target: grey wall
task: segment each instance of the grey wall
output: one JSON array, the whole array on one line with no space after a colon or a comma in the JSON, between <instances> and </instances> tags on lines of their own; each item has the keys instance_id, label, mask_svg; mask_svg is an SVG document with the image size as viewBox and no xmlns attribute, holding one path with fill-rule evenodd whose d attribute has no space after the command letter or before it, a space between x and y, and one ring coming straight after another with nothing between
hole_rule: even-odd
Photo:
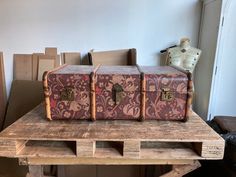
<instances>
[{"instance_id":1,"label":"grey wall","mask_svg":"<svg viewBox=\"0 0 236 177\"><path fill-rule=\"evenodd\" d=\"M174 44L178 43L179 39L186 36L190 38L193 46L197 46L198 33L200 23L201 3L197 0L174 0L170 1L162 0L121 0L117 1L107 0L10 0L0 0L0 50L4 52L6 69L5 68L8 92L9 90L13 74L13 53L25 53L40 52L44 51L44 47L56 46L60 52L67 51L80 51L84 56L90 49L101 50L106 50L135 47L138 52L138 63L141 65L158 65L160 60L158 52L162 49Z\"/></svg>"}]
</instances>

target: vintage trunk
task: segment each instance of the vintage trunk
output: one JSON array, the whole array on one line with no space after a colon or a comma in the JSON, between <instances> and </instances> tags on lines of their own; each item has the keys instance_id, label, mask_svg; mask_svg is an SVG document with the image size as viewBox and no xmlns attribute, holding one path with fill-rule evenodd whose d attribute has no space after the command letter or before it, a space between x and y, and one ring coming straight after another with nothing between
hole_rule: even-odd
<instances>
[{"instance_id":1,"label":"vintage trunk","mask_svg":"<svg viewBox=\"0 0 236 177\"><path fill-rule=\"evenodd\" d=\"M73 66L67 65L56 70L44 73L44 82L46 103L47 117L50 119L90 119L94 120L107 119L130 119L143 120L147 119L166 120L181 120L186 121L188 117L192 99L192 86L191 73L167 66L163 67L151 66L97 66L96 68L92 66Z\"/></svg>"},{"instance_id":2,"label":"vintage trunk","mask_svg":"<svg viewBox=\"0 0 236 177\"><path fill-rule=\"evenodd\" d=\"M90 74L95 69L91 66L65 65L61 67L49 72L45 72L43 77L45 98L46 100L46 108L47 118L52 119L91 119L90 100Z\"/></svg>"},{"instance_id":3,"label":"vintage trunk","mask_svg":"<svg viewBox=\"0 0 236 177\"><path fill-rule=\"evenodd\" d=\"M141 85L140 73L136 66L100 66L96 73L95 89L96 103L96 110L95 119L138 119L140 116L140 83Z\"/></svg>"},{"instance_id":4,"label":"vintage trunk","mask_svg":"<svg viewBox=\"0 0 236 177\"><path fill-rule=\"evenodd\" d=\"M142 73L143 83L142 90L143 94L142 99L143 110L144 110L142 115L143 119L148 119L171 120L181 120L185 121L188 117L189 111L191 105L192 93L192 87L191 74L187 72L178 70L172 67L166 66L159 67L155 66L154 67L150 66L147 67L143 66L139 68Z\"/></svg>"}]
</instances>

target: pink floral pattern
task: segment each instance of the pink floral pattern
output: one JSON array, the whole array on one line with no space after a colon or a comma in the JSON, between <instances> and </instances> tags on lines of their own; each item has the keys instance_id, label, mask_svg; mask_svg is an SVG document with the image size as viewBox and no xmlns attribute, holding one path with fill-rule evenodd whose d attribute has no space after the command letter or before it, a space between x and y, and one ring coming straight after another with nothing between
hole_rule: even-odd
<instances>
[{"instance_id":1,"label":"pink floral pattern","mask_svg":"<svg viewBox=\"0 0 236 177\"><path fill-rule=\"evenodd\" d=\"M48 77L49 94L50 104L51 118L54 119L90 119L90 80L89 75L83 74L59 74L51 73ZM70 88L73 92L74 96L74 100L68 101L70 100L62 100L61 97L62 92L67 88Z\"/></svg>"},{"instance_id":2,"label":"pink floral pattern","mask_svg":"<svg viewBox=\"0 0 236 177\"><path fill-rule=\"evenodd\" d=\"M109 67L103 67L99 68L95 78L96 110L96 119L139 119L141 115L141 75L135 66L129 68ZM185 119L187 99L187 91L188 79L185 74L170 67L141 67L142 73L143 71L146 82L146 88L145 119L172 120L180 120ZM74 66L68 66L63 69L49 74L47 79L48 83L51 117L53 119L91 119L90 100L90 86L91 88L90 74L94 69L92 66L82 67L80 69ZM118 104L115 103L113 89L112 89L115 84L119 84L123 88L122 99ZM174 99L170 101L161 101L161 93L163 88L167 88L174 93ZM68 100L62 99L62 94L67 88L73 91L73 100Z\"/></svg>"},{"instance_id":3,"label":"pink floral pattern","mask_svg":"<svg viewBox=\"0 0 236 177\"><path fill-rule=\"evenodd\" d=\"M138 119L140 116L140 76L138 75L121 75L123 74L115 75L103 74L99 75L98 73L97 77L96 86L96 119ZM117 83L122 86L122 87L124 91L122 97L123 97L122 101L118 104L116 105L113 99L112 94L112 88L114 84L116 84Z\"/></svg>"},{"instance_id":4,"label":"pink floral pattern","mask_svg":"<svg viewBox=\"0 0 236 177\"><path fill-rule=\"evenodd\" d=\"M146 96L146 109L145 111L146 119L150 119L171 120L180 120L185 119L186 107L187 101L186 103L187 97L187 85L188 81L187 76L183 77L183 75L174 74L166 75L168 74L154 75L147 74L149 75L145 75L147 82L146 87L147 85L146 91L147 89ZM170 88L170 90L174 95L174 99L170 101L163 101L161 100L161 96L162 88ZM154 90L150 90L151 87Z\"/></svg>"}]
</instances>

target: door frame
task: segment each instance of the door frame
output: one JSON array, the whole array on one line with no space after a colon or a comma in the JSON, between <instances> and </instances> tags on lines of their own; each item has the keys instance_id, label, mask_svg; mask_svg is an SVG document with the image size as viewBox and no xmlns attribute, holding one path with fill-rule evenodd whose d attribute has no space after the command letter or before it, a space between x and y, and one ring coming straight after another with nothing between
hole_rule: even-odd
<instances>
[{"instance_id":1,"label":"door frame","mask_svg":"<svg viewBox=\"0 0 236 177\"><path fill-rule=\"evenodd\" d=\"M220 21L219 25L217 42L216 46L215 59L213 69L212 80L210 92L209 103L207 116L207 120L211 120L214 118L215 108L217 98L215 96L218 90L217 91L217 87L219 83L219 69L223 60L222 57L222 55L224 51L224 47L221 47L224 45L225 39L225 33L227 30L227 25L228 21L226 20L228 15L228 12L232 3L232 0L222 0L221 13L220 17Z\"/></svg>"}]
</instances>

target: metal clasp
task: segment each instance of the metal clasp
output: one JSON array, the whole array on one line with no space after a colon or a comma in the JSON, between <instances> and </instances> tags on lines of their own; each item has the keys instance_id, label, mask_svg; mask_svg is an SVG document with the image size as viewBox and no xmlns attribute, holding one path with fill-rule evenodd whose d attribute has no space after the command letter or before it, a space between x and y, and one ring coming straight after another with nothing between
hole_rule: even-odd
<instances>
[{"instance_id":1,"label":"metal clasp","mask_svg":"<svg viewBox=\"0 0 236 177\"><path fill-rule=\"evenodd\" d=\"M122 87L122 86L117 83L113 85L112 89L112 93L113 101L114 101L116 105L120 103L122 101L123 97L123 91L124 91Z\"/></svg>"},{"instance_id":2,"label":"metal clasp","mask_svg":"<svg viewBox=\"0 0 236 177\"><path fill-rule=\"evenodd\" d=\"M73 88L67 87L62 91L60 97L61 95L61 100L64 101L74 101L74 93Z\"/></svg>"},{"instance_id":3,"label":"metal clasp","mask_svg":"<svg viewBox=\"0 0 236 177\"><path fill-rule=\"evenodd\" d=\"M174 93L169 89L171 88L163 88L161 94L161 101L172 101L174 98Z\"/></svg>"}]
</instances>

